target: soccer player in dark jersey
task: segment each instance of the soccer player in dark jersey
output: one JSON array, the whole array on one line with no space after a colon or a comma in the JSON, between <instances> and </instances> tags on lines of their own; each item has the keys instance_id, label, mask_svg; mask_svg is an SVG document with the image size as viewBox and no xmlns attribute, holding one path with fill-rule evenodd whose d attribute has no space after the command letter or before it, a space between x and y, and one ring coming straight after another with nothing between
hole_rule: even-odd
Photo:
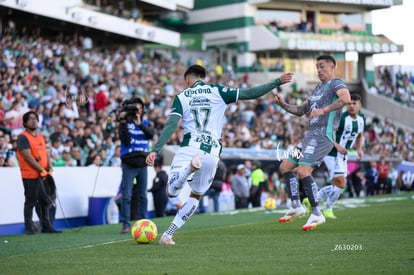
<instances>
[{"instance_id":1,"label":"soccer player in dark jersey","mask_svg":"<svg viewBox=\"0 0 414 275\"><path fill-rule=\"evenodd\" d=\"M317 197L318 188L311 174L314 168L318 167L322 162L324 157L332 150L335 140L334 134L339 124L342 108L351 102L349 90L345 84L341 79L335 77L335 71L336 61L331 55L322 55L316 58L316 67L319 78L321 82L314 88L310 97L301 105L295 105L287 104L279 94L275 94L276 103L289 113L300 116L308 113L310 121L308 130L300 143L290 157L283 160L279 167L279 169L287 184L288 194L291 199L291 207L283 217L279 219L279 222L289 222L306 214L306 210L301 203L299 195L299 183L293 171L297 168L297 175L303 187L305 194L308 198L311 205L311 213L306 223L301 229L305 231L311 230L325 222L325 218L319 209Z\"/></svg>"}]
</instances>

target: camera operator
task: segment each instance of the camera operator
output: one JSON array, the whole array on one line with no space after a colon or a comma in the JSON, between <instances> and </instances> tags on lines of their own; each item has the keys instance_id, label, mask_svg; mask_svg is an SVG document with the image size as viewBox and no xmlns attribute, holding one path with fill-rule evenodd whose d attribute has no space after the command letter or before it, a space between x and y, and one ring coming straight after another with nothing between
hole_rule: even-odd
<instances>
[{"instance_id":1,"label":"camera operator","mask_svg":"<svg viewBox=\"0 0 414 275\"><path fill-rule=\"evenodd\" d=\"M150 141L153 137L155 132L148 120L143 120L144 110L144 102L139 98L133 98L123 102L121 111L118 118L119 122L119 135L121 143L122 176L121 189L122 193L121 208L121 221L123 224L121 233L130 233L130 220L147 218L147 165L145 160L149 150Z\"/></svg>"}]
</instances>

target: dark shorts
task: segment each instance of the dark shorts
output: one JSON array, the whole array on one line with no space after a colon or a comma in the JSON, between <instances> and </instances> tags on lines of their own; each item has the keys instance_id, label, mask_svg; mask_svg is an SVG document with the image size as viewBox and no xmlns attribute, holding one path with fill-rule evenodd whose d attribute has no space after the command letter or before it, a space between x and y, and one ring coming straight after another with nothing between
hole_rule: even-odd
<instances>
[{"instance_id":1,"label":"dark shorts","mask_svg":"<svg viewBox=\"0 0 414 275\"><path fill-rule=\"evenodd\" d=\"M324 157L331 151L333 147L333 143L325 136L318 135L314 133L310 132L309 134L306 134L302 141L295 148L293 154L290 154L289 161L290 161L298 165L306 165L314 167L319 167L323 161Z\"/></svg>"}]
</instances>

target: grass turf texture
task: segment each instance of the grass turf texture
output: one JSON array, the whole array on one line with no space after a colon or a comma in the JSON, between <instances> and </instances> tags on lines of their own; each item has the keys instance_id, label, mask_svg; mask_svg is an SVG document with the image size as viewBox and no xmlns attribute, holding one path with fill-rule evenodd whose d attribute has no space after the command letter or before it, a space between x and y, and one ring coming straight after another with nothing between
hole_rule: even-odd
<instances>
[{"instance_id":1,"label":"grass turf texture","mask_svg":"<svg viewBox=\"0 0 414 275\"><path fill-rule=\"evenodd\" d=\"M276 220L284 214L282 210L269 213L262 209L237 213L195 215L174 237L177 244L173 246L159 246L158 241L148 245L139 245L134 242L129 234L119 235L120 225L110 225L83 227L79 230L65 230L63 234L46 234L7 236L0 236L0 274L193 274L413 274L414 266L414 201L409 194L356 199L346 199L338 201L337 220L331 220L310 232L301 232L301 226L306 222L305 218L286 224L279 224ZM158 225L159 235L167 228L173 217L152 219Z\"/></svg>"}]
</instances>

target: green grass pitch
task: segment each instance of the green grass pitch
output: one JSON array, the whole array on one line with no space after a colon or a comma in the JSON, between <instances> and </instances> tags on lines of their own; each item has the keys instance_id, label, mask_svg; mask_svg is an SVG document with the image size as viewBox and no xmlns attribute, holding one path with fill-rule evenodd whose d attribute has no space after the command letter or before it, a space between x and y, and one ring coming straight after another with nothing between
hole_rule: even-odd
<instances>
[{"instance_id":1,"label":"green grass pitch","mask_svg":"<svg viewBox=\"0 0 414 275\"><path fill-rule=\"evenodd\" d=\"M120 225L92 226L66 230L61 234L48 234L0 236L0 274L389 274L414 274L414 200L411 193L406 194L354 199L345 199L338 201L335 213L339 219L331 220L312 231L306 232L301 231L301 227L306 221L306 217L287 224L280 224L276 221L285 211L279 210L270 213L262 209L252 209L240 212L194 215L191 219L174 237L176 246L160 246L157 242L147 245L139 245L134 242L129 234L119 235ZM173 217L152 219L158 225L159 235L167 228Z\"/></svg>"}]
</instances>

